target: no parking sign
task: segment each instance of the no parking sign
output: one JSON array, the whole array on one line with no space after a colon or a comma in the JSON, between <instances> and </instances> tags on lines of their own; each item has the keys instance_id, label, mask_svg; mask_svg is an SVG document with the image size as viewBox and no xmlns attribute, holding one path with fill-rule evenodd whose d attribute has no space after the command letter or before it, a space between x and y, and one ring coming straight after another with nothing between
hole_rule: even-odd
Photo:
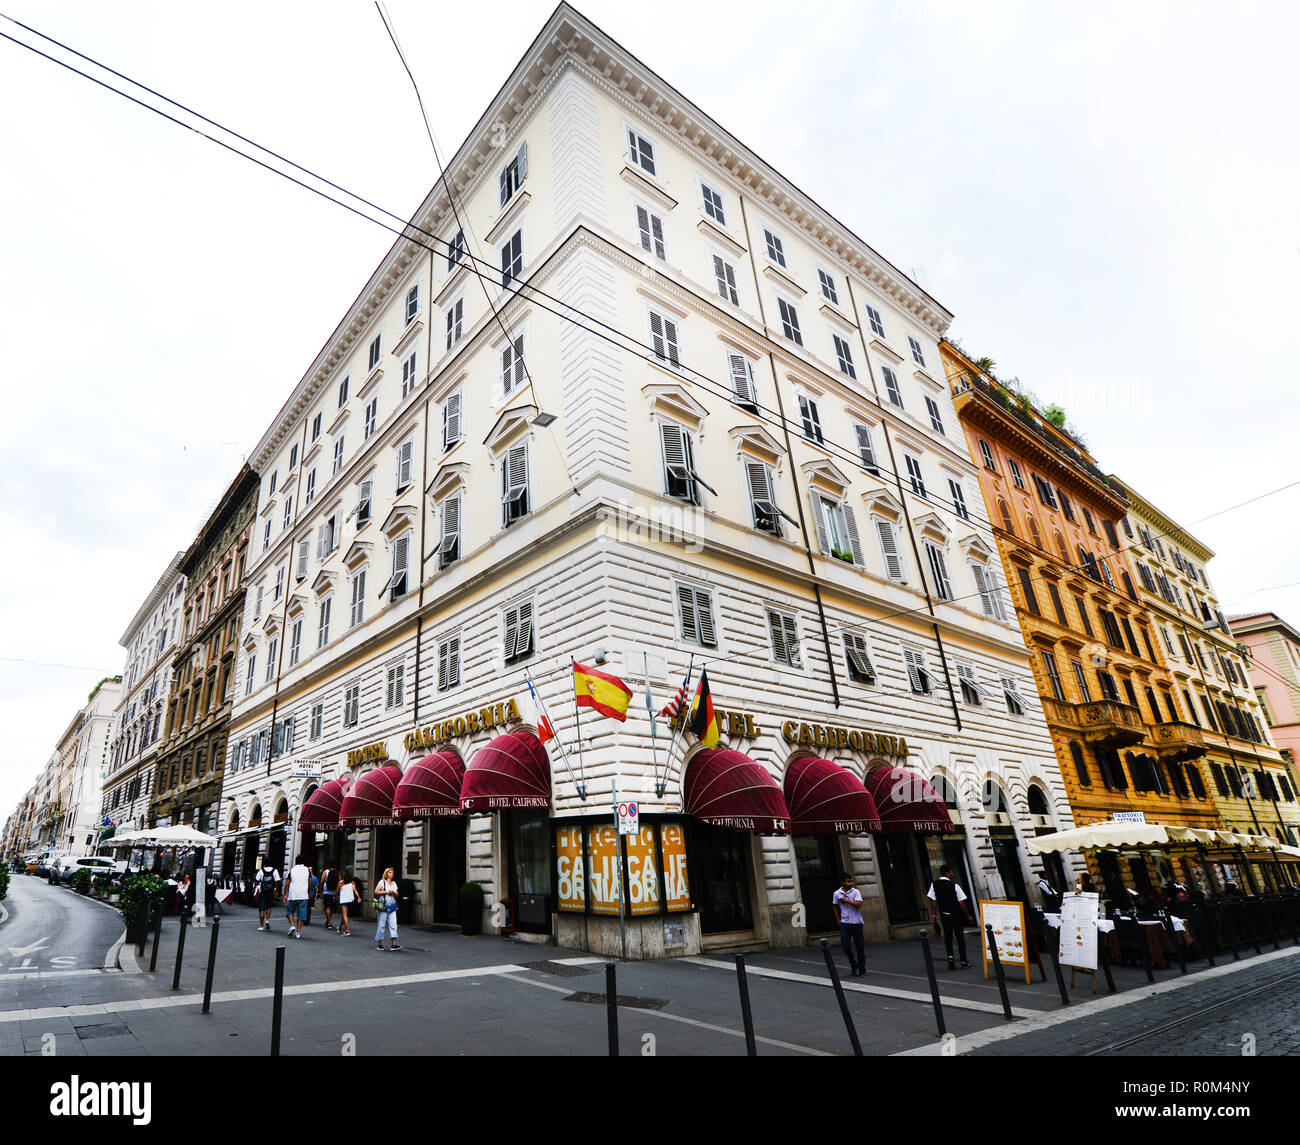
<instances>
[{"instance_id":1,"label":"no parking sign","mask_svg":"<svg viewBox=\"0 0 1300 1145\"><path fill-rule=\"evenodd\" d=\"M639 830L638 820L639 812L638 803L634 801L622 801L617 804L618 828L620 835L636 835Z\"/></svg>"}]
</instances>

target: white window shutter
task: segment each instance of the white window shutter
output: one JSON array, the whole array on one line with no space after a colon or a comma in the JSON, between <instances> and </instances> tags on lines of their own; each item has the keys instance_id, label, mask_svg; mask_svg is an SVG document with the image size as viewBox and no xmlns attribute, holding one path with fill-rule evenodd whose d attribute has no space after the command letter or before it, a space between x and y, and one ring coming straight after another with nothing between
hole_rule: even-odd
<instances>
[{"instance_id":1,"label":"white window shutter","mask_svg":"<svg viewBox=\"0 0 1300 1145\"><path fill-rule=\"evenodd\" d=\"M860 456L864 467L874 472L877 468L877 463L874 454L874 448L869 427L859 424L855 424L855 429Z\"/></svg>"},{"instance_id":2,"label":"white window shutter","mask_svg":"<svg viewBox=\"0 0 1300 1145\"><path fill-rule=\"evenodd\" d=\"M518 181L522 185L527 175L527 142L523 141L520 146L519 150L516 157L517 161Z\"/></svg>"},{"instance_id":3,"label":"white window shutter","mask_svg":"<svg viewBox=\"0 0 1300 1145\"><path fill-rule=\"evenodd\" d=\"M698 620L696 614L694 592L689 586L679 585L677 590L683 640L694 643L700 643Z\"/></svg>"},{"instance_id":4,"label":"white window shutter","mask_svg":"<svg viewBox=\"0 0 1300 1145\"><path fill-rule=\"evenodd\" d=\"M705 590L696 590L696 613L699 627L700 643L710 647L716 646L716 638L711 606L711 598Z\"/></svg>"},{"instance_id":5,"label":"white window shutter","mask_svg":"<svg viewBox=\"0 0 1300 1145\"><path fill-rule=\"evenodd\" d=\"M449 396L444 406L443 413L444 448L448 448L459 440L461 436L461 408L462 396L459 391Z\"/></svg>"},{"instance_id":6,"label":"white window shutter","mask_svg":"<svg viewBox=\"0 0 1300 1145\"><path fill-rule=\"evenodd\" d=\"M667 353L664 338L664 322L660 315L652 311L650 315L650 320L652 339L652 345L655 355L661 359L667 358Z\"/></svg>"},{"instance_id":7,"label":"white window shutter","mask_svg":"<svg viewBox=\"0 0 1300 1145\"><path fill-rule=\"evenodd\" d=\"M784 630L784 639L787 658L792 667L801 667L797 625L795 618L791 616L782 616L781 620Z\"/></svg>"},{"instance_id":8,"label":"white window shutter","mask_svg":"<svg viewBox=\"0 0 1300 1145\"><path fill-rule=\"evenodd\" d=\"M898 547L897 540L892 523L880 518L875 518L875 522L888 578L901 583L906 583L901 556Z\"/></svg>"},{"instance_id":9,"label":"white window shutter","mask_svg":"<svg viewBox=\"0 0 1300 1145\"><path fill-rule=\"evenodd\" d=\"M974 582L981 599L982 609L985 616L993 616L994 614L992 602L984 569L979 563L971 562L970 567Z\"/></svg>"},{"instance_id":10,"label":"white window shutter","mask_svg":"<svg viewBox=\"0 0 1300 1145\"><path fill-rule=\"evenodd\" d=\"M774 612L768 612L770 638L772 642L774 659L780 663L789 663L789 658L785 635L785 629L782 616Z\"/></svg>"},{"instance_id":11,"label":"white window shutter","mask_svg":"<svg viewBox=\"0 0 1300 1145\"><path fill-rule=\"evenodd\" d=\"M843 504L842 509L854 564L859 567L864 566L864 559L853 509L847 504Z\"/></svg>"},{"instance_id":12,"label":"white window shutter","mask_svg":"<svg viewBox=\"0 0 1300 1145\"><path fill-rule=\"evenodd\" d=\"M459 522L460 496L446 498L442 506L442 525L440 551L445 555L458 545L459 535Z\"/></svg>"},{"instance_id":13,"label":"white window shutter","mask_svg":"<svg viewBox=\"0 0 1300 1145\"><path fill-rule=\"evenodd\" d=\"M409 536L402 536L394 543L393 556L393 587L396 587L405 580L408 566L408 556Z\"/></svg>"},{"instance_id":14,"label":"white window shutter","mask_svg":"<svg viewBox=\"0 0 1300 1145\"><path fill-rule=\"evenodd\" d=\"M652 240L650 226L650 217L648 211L643 207L638 205L636 209L641 246L647 251L652 251Z\"/></svg>"},{"instance_id":15,"label":"white window shutter","mask_svg":"<svg viewBox=\"0 0 1300 1145\"><path fill-rule=\"evenodd\" d=\"M829 533L825 513L825 504L823 498L816 493L811 493L811 503L813 516L819 549L824 555L830 555L832 550L829 538Z\"/></svg>"},{"instance_id":16,"label":"white window shutter","mask_svg":"<svg viewBox=\"0 0 1300 1145\"><path fill-rule=\"evenodd\" d=\"M756 391L753 375L752 366L749 360L742 355L731 353L728 357L733 390L736 400L742 404L757 405Z\"/></svg>"}]
</instances>

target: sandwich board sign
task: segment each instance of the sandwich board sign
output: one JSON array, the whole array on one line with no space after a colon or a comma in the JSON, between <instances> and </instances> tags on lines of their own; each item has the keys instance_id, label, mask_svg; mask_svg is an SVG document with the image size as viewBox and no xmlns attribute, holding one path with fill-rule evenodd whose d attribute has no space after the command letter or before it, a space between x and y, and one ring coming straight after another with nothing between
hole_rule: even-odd
<instances>
[{"instance_id":1,"label":"sandwich board sign","mask_svg":"<svg viewBox=\"0 0 1300 1145\"><path fill-rule=\"evenodd\" d=\"M1063 965L1095 973L1098 963L1098 926L1099 894L1070 892L1063 895L1061 906L1061 923L1059 931L1059 961Z\"/></svg>"},{"instance_id":2,"label":"sandwich board sign","mask_svg":"<svg viewBox=\"0 0 1300 1145\"><path fill-rule=\"evenodd\" d=\"M980 929L983 959L984 977L988 978L992 958L987 927L991 925L997 945L999 960L1004 967L1023 965L1026 983L1030 983L1030 964L1023 903L1013 900L981 900L979 904L980 910Z\"/></svg>"}]
</instances>

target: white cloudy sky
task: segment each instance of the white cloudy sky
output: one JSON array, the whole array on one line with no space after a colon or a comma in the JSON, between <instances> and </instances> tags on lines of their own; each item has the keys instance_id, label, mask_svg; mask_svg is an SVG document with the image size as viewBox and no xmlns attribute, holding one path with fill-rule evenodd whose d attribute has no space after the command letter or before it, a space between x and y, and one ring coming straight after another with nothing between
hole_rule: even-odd
<instances>
[{"instance_id":1,"label":"white cloudy sky","mask_svg":"<svg viewBox=\"0 0 1300 1145\"><path fill-rule=\"evenodd\" d=\"M1101 461L1185 523L1300 478L1293 360L1282 353L1296 322L1300 244L1294 45L1300 41L1300 7L1286 3L1013 3L1002 0L889 0L789 5L658 0L652 18L623 0L583 0L584 12L902 268L913 271L957 317L950 332L1071 414ZM96 680L123 667L118 638L173 553L183 547L391 242L388 234L3 39L0 43L0 365L7 402L0 428L0 694L0 821L20 798ZM413 211L436 175L416 104L372 3L44 4L10 0L4 11L399 213ZM437 4L388 0L444 152L458 145L553 9L550 3ZM1220 555L1209 567L1227 611L1268 606L1300 622L1300 487L1196 529ZM36 40L3 19L0 33Z\"/></svg>"}]
</instances>

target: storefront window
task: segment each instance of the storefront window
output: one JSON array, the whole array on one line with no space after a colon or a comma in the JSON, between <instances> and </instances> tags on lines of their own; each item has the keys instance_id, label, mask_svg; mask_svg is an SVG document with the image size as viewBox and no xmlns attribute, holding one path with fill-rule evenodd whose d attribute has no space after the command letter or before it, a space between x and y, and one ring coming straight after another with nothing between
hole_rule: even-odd
<instances>
[{"instance_id":1,"label":"storefront window","mask_svg":"<svg viewBox=\"0 0 1300 1145\"><path fill-rule=\"evenodd\" d=\"M518 894L546 895L552 893L552 886L550 862L550 821L546 814L516 813L512 843L514 891Z\"/></svg>"},{"instance_id":2,"label":"storefront window","mask_svg":"<svg viewBox=\"0 0 1300 1145\"><path fill-rule=\"evenodd\" d=\"M619 916L619 838L614 825L563 824L555 828L556 889L558 910ZM684 831L680 824L643 824L636 835L624 838L626 910L631 917L691 909Z\"/></svg>"}]
</instances>

